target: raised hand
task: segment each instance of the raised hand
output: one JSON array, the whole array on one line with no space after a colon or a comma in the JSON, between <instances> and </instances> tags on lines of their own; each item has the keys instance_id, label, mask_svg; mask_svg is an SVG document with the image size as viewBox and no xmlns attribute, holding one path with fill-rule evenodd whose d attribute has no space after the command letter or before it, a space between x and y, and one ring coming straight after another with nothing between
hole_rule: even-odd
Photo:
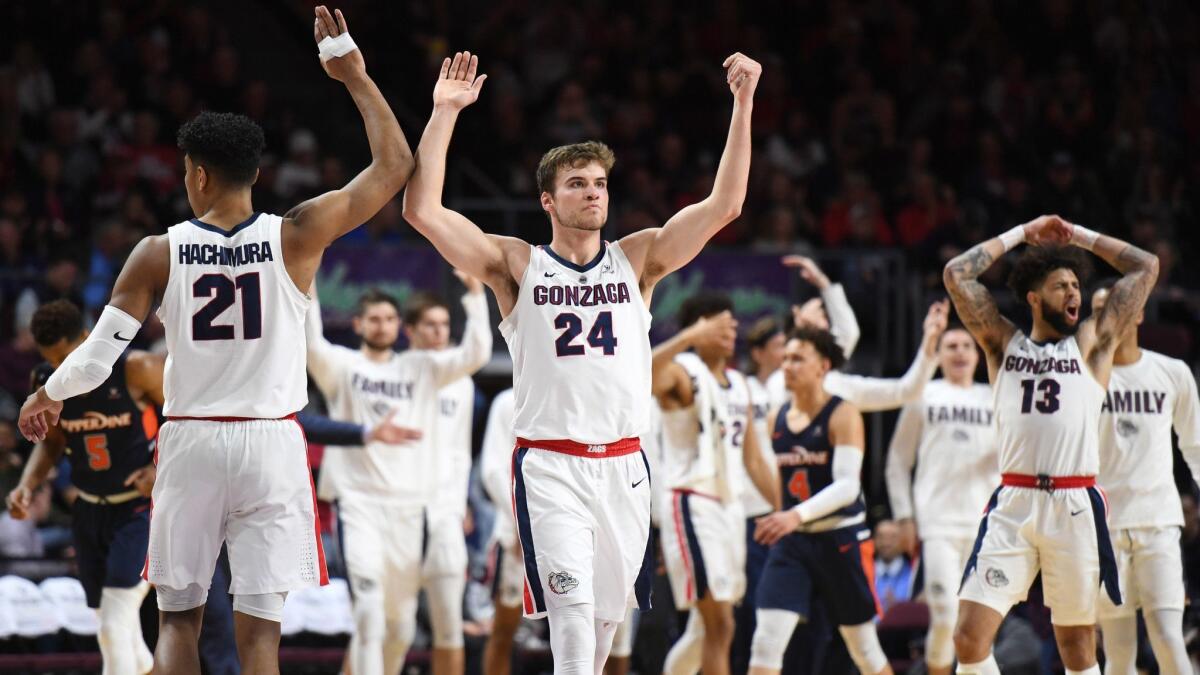
<instances>
[{"instance_id":1,"label":"raised hand","mask_svg":"<svg viewBox=\"0 0 1200 675\"><path fill-rule=\"evenodd\" d=\"M780 260L785 267L798 268L801 278L807 282L813 285L819 290L823 290L827 288L831 285L831 281L823 272L814 260L808 257L800 255L787 255Z\"/></svg>"},{"instance_id":2,"label":"raised hand","mask_svg":"<svg viewBox=\"0 0 1200 675\"><path fill-rule=\"evenodd\" d=\"M699 319L690 329L693 344L698 343L726 342L736 340L738 322L728 310L716 315Z\"/></svg>"},{"instance_id":3,"label":"raised hand","mask_svg":"<svg viewBox=\"0 0 1200 675\"><path fill-rule=\"evenodd\" d=\"M1036 218L1024 224L1027 244L1038 246L1060 246L1068 244L1071 240L1072 234L1072 226L1057 215L1044 215Z\"/></svg>"},{"instance_id":4,"label":"raised hand","mask_svg":"<svg viewBox=\"0 0 1200 675\"><path fill-rule=\"evenodd\" d=\"M923 340L922 345L926 353L931 356L936 352L936 348L942 334L948 326L949 302L948 298L935 302L930 305L923 323Z\"/></svg>"},{"instance_id":5,"label":"raised hand","mask_svg":"<svg viewBox=\"0 0 1200 675\"><path fill-rule=\"evenodd\" d=\"M323 68L330 77L341 82L346 82L351 79L365 75L366 71L364 60L360 49L356 49L340 57L336 57L322 62ZM336 9L332 15L324 5L315 6L314 33L314 39L318 44L326 37L335 37L348 32L348 25L341 11Z\"/></svg>"},{"instance_id":6,"label":"raised hand","mask_svg":"<svg viewBox=\"0 0 1200 675\"><path fill-rule=\"evenodd\" d=\"M44 388L40 388L27 398L20 411L18 421L18 427L23 437L32 442L41 442L45 439L50 427L57 424L64 402L51 400L45 393Z\"/></svg>"},{"instance_id":7,"label":"raised hand","mask_svg":"<svg viewBox=\"0 0 1200 675\"><path fill-rule=\"evenodd\" d=\"M20 485L10 492L6 498L6 506L12 518L18 520L22 520L28 517L28 510L32 502L33 492L27 487Z\"/></svg>"},{"instance_id":8,"label":"raised hand","mask_svg":"<svg viewBox=\"0 0 1200 675\"><path fill-rule=\"evenodd\" d=\"M487 77L486 73L477 76L478 57L467 52L458 52L452 59L448 57L444 59L433 94L434 106L461 110L477 100L483 84Z\"/></svg>"},{"instance_id":9,"label":"raised hand","mask_svg":"<svg viewBox=\"0 0 1200 675\"><path fill-rule=\"evenodd\" d=\"M762 65L739 52L728 57L722 64L726 71L727 82L737 102L746 103L751 102L762 72Z\"/></svg>"}]
</instances>

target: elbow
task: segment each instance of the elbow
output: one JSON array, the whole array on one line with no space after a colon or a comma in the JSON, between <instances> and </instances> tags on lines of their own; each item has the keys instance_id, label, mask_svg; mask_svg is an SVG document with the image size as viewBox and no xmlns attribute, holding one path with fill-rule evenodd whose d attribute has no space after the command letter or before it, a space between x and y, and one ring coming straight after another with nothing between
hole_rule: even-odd
<instances>
[{"instance_id":1,"label":"elbow","mask_svg":"<svg viewBox=\"0 0 1200 675\"><path fill-rule=\"evenodd\" d=\"M1150 279L1152 284L1157 280L1160 269L1160 260L1158 256L1154 254L1149 254L1146 266L1146 273Z\"/></svg>"},{"instance_id":2,"label":"elbow","mask_svg":"<svg viewBox=\"0 0 1200 675\"><path fill-rule=\"evenodd\" d=\"M723 226L728 224L740 217L742 210L742 201L739 201L725 206L721 212L719 219Z\"/></svg>"},{"instance_id":3,"label":"elbow","mask_svg":"<svg viewBox=\"0 0 1200 675\"><path fill-rule=\"evenodd\" d=\"M958 281L958 274L953 260L946 264L943 270L943 281L946 287L950 288L957 285Z\"/></svg>"},{"instance_id":4,"label":"elbow","mask_svg":"<svg viewBox=\"0 0 1200 675\"><path fill-rule=\"evenodd\" d=\"M402 217L414 227L429 221L429 210L427 206L419 196L411 189L406 189L404 195L402 202Z\"/></svg>"}]
</instances>

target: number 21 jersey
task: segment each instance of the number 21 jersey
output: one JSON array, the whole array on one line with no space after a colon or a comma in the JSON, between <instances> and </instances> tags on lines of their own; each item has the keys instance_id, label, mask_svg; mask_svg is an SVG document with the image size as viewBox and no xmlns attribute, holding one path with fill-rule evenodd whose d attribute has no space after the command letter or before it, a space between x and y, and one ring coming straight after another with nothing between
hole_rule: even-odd
<instances>
[{"instance_id":1,"label":"number 21 jersey","mask_svg":"<svg viewBox=\"0 0 1200 675\"><path fill-rule=\"evenodd\" d=\"M249 219L227 231L194 218L168 228L171 257L169 279L158 314L164 326L168 351L164 376L164 415L179 417L214 417L279 418L299 411L307 404L305 316L310 300L293 282L284 265L281 235L282 217L254 212Z\"/></svg>"},{"instance_id":2,"label":"number 21 jersey","mask_svg":"<svg viewBox=\"0 0 1200 675\"><path fill-rule=\"evenodd\" d=\"M547 246L533 246L513 309L498 326L510 348L514 373L514 430L517 437L532 440L569 440L596 446L627 438L639 437L647 431L650 400L651 350L648 333L652 319L640 292L638 278L619 244L603 243L599 254L586 265L576 265L558 256Z\"/></svg>"},{"instance_id":3,"label":"number 21 jersey","mask_svg":"<svg viewBox=\"0 0 1200 675\"><path fill-rule=\"evenodd\" d=\"M1057 476L1095 476L1099 470L1098 420L1106 392L1088 368L1074 336L1040 345L1019 331L1010 340L1003 355L994 385L994 404L996 432L999 442L1000 469L1002 473Z\"/></svg>"}]
</instances>

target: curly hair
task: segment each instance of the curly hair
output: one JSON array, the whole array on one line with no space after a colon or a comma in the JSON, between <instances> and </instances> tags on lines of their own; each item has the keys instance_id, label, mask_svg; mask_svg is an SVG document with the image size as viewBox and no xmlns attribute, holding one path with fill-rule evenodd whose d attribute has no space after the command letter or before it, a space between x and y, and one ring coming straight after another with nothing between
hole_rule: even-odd
<instances>
[{"instance_id":1,"label":"curly hair","mask_svg":"<svg viewBox=\"0 0 1200 675\"><path fill-rule=\"evenodd\" d=\"M536 177L539 193L554 193L555 181L560 170L567 167L578 168L594 161L599 163L608 175L615 163L614 153L606 144L596 141L588 141L553 148L546 152L539 162L536 173Z\"/></svg>"},{"instance_id":2,"label":"curly hair","mask_svg":"<svg viewBox=\"0 0 1200 675\"><path fill-rule=\"evenodd\" d=\"M1040 286L1051 273L1059 269L1067 269L1073 272L1076 276L1081 288L1085 287L1092 273L1092 262L1079 248L1070 246L1029 246L1020 257L1010 272L1007 283L1019 302L1028 305L1027 294Z\"/></svg>"},{"instance_id":3,"label":"curly hair","mask_svg":"<svg viewBox=\"0 0 1200 675\"><path fill-rule=\"evenodd\" d=\"M35 341L39 346L50 347L65 339L69 342L76 340L82 335L84 328L82 311L70 301L63 299L59 299L47 303L39 307L34 313L31 323L31 331Z\"/></svg>"},{"instance_id":4,"label":"curly hair","mask_svg":"<svg viewBox=\"0 0 1200 675\"><path fill-rule=\"evenodd\" d=\"M224 182L232 185L241 186L252 184L256 175L265 144L263 129L247 116L231 113L217 113L204 111L181 126L177 136L177 145L194 163L202 165Z\"/></svg>"},{"instance_id":5,"label":"curly hair","mask_svg":"<svg viewBox=\"0 0 1200 675\"><path fill-rule=\"evenodd\" d=\"M840 369L845 363L845 354L830 331L812 327L799 327L793 329L788 335L788 341L797 340L812 344L818 353L830 362L830 369L835 370Z\"/></svg>"},{"instance_id":6,"label":"curly hair","mask_svg":"<svg viewBox=\"0 0 1200 675\"><path fill-rule=\"evenodd\" d=\"M694 324L702 318L711 317L726 311L733 312L733 303L729 297L723 294L708 292L701 292L690 297L682 303L678 315L678 321L680 329L686 328Z\"/></svg>"}]
</instances>

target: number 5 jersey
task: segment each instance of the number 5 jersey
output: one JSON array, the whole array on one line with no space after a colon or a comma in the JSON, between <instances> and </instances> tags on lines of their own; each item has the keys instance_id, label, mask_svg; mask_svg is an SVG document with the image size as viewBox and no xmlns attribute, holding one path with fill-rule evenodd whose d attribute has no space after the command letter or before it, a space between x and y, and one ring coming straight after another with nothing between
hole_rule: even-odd
<instances>
[{"instance_id":1,"label":"number 5 jersey","mask_svg":"<svg viewBox=\"0 0 1200 675\"><path fill-rule=\"evenodd\" d=\"M168 228L171 260L169 278L158 313L165 329L168 352L164 377L165 415L169 417L205 417L280 418L298 411L307 404L304 320L311 300L292 280L284 266L280 216L257 213L227 232L194 218Z\"/></svg>"}]
</instances>

